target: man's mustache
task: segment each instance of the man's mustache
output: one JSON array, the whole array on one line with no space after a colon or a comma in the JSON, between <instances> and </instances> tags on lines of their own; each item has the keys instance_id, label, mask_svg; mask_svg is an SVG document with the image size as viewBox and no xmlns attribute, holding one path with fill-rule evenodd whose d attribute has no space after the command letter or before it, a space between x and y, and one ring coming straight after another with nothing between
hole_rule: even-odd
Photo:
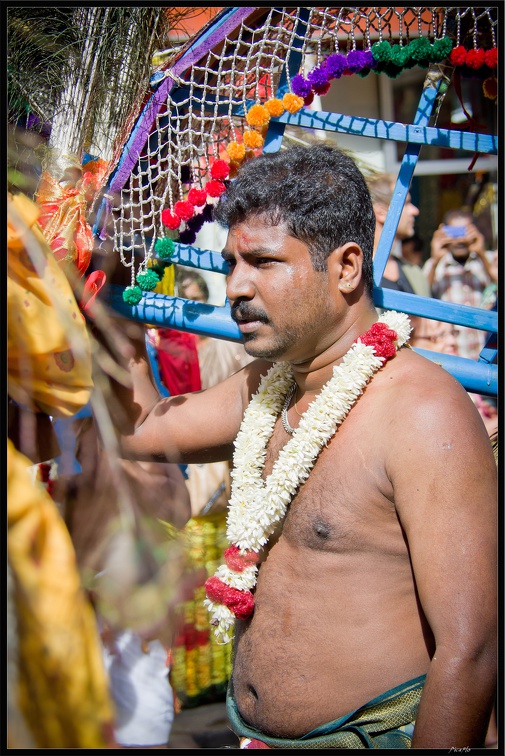
<instances>
[{"instance_id":1,"label":"man's mustache","mask_svg":"<svg viewBox=\"0 0 505 756\"><path fill-rule=\"evenodd\" d=\"M251 306L248 302L242 301L233 305L231 309L231 317L235 322L244 321L258 321L264 323L268 323L269 319L265 312Z\"/></svg>"}]
</instances>

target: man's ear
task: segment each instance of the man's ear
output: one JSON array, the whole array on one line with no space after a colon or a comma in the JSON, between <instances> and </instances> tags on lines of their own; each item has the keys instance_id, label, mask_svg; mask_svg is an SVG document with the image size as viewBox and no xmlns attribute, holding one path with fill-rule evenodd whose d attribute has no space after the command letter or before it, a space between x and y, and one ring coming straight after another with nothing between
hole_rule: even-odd
<instances>
[{"instance_id":1,"label":"man's ear","mask_svg":"<svg viewBox=\"0 0 505 756\"><path fill-rule=\"evenodd\" d=\"M357 288L361 280L363 260L363 253L359 245L353 242L349 242L332 251L328 259L328 269L331 280L337 283L339 290L343 293L349 294Z\"/></svg>"}]
</instances>

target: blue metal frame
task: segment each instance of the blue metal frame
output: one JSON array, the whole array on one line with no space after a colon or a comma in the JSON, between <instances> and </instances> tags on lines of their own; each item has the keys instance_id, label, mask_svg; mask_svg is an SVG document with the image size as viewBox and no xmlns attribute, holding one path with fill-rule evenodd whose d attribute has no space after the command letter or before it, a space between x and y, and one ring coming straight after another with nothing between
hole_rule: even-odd
<instances>
[{"instance_id":1,"label":"blue metal frame","mask_svg":"<svg viewBox=\"0 0 505 756\"><path fill-rule=\"evenodd\" d=\"M381 288L380 284L423 143L474 152L497 154L498 143L497 136L439 128L429 125L439 96L444 74L441 65L435 75L432 70L428 73L413 124L406 124L319 111L303 108L296 114L286 114L276 119L271 119L265 141L264 152L275 152L280 149L286 125L291 124L308 128L404 142L406 147L396 183L392 200L374 259L374 302L377 306L487 331L492 335L497 334L497 312L484 310ZM215 307L175 297L146 293L138 305L131 307L122 301L121 290L112 287L111 306L123 316L139 321L237 341L241 340L240 333L230 316L229 306ZM498 385L496 344L490 341L476 361L424 350L415 350L440 364L458 379L467 390L496 397ZM227 266L219 254L189 245L176 244L173 261L192 267L226 274ZM290 55L289 70L283 73L278 92L280 97L287 88L287 76L291 77L298 71L300 54L296 50ZM119 160L119 166L126 160L136 127ZM216 26L224 24L230 17L230 10L216 18ZM306 12L298 21L300 33L308 19L308 9L301 9ZM178 92L172 88L172 97L186 96L186 86L181 86ZM243 105L234 109L234 115L243 115ZM163 85L162 80L152 86ZM151 99L156 97L156 89Z\"/></svg>"}]
</instances>

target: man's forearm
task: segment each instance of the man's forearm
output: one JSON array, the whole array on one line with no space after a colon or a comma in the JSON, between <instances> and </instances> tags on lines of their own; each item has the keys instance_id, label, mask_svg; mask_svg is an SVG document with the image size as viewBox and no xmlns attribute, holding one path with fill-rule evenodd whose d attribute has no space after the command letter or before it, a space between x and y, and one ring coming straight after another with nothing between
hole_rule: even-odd
<instances>
[{"instance_id":1,"label":"man's forearm","mask_svg":"<svg viewBox=\"0 0 505 756\"><path fill-rule=\"evenodd\" d=\"M491 664L483 656L475 660L454 659L445 662L442 654L434 657L429 670L419 708L411 748L470 748L483 746L493 705L496 688L496 667L493 660Z\"/></svg>"}]
</instances>

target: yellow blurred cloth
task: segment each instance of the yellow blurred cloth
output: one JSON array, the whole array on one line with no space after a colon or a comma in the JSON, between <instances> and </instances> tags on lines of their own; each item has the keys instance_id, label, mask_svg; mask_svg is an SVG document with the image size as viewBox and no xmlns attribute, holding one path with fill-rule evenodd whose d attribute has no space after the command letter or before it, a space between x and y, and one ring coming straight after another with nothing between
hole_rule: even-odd
<instances>
[{"instance_id":1,"label":"yellow blurred cloth","mask_svg":"<svg viewBox=\"0 0 505 756\"><path fill-rule=\"evenodd\" d=\"M9 195L8 200L8 264L7 305L8 327L8 392L11 399L35 411L41 411L56 417L69 417L87 404L92 388L90 345L84 321L67 278L55 260L36 222L39 215L39 208L24 195Z\"/></svg>"},{"instance_id":2,"label":"yellow blurred cloth","mask_svg":"<svg viewBox=\"0 0 505 756\"><path fill-rule=\"evenodd\" d=\"M28 468L31 462L16 450L8 439L7 453L8 499L8 558L14 579L14 594L18 639L18 674L19 704L38 748L107 748L113 743L112 728L113 715L94 612L82 589L71 539L54 503L44 489L32 482Z\"/></svg>"}]
</instances>

